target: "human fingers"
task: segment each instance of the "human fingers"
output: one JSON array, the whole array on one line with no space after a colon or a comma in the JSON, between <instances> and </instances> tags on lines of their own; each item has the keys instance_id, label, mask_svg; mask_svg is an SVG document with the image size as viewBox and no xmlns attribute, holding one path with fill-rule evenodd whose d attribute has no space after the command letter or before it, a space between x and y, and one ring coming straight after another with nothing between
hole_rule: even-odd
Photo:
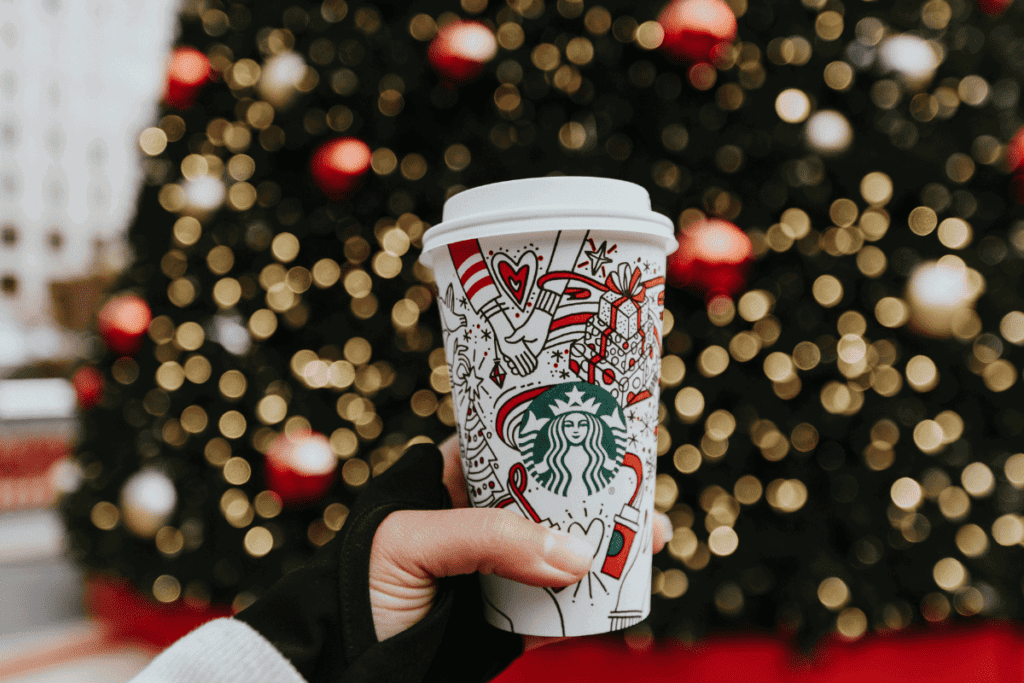
<instances>
[{"instance_id":1,"label":"human fingers","mask_svg":"<svg viewBox=\"0 0 1024 683\"><path fill-rule=\"evenodd\" d=\"M469 507L468 494L461 465L458 435L453 435L438 445L444 459L444 467L442 477L442 482L447 488L454 508L460 508Z\"/></svg>"},{"instance_id":2,"label":"human fingers","mask_svg":"<svg viewBox=\"0 0 1024 683\"><path fill-rule=\"evenodd\" d=\"M401 572L419 580L472 573L494 574L529 585L550 587L571 585L581 579L591 567L595 550L587 541L527 520L510 510L493 509L460 509L437 511L397 511L388 516L379 528L374 540L374 552Z\"/></svg>"},{"instance_id":3,"label":"human fingers","mask_svg":"<svg viewBox=\"0 0 1024 683\"><path fill-rule=\"evenodd\" d=\"M672 537L672 525L667 515L659 512L655 514L653 527L652 548L654 553L660 552ZM528 652L537 648L570 639L566 637L547 637L523 635L524 651Z\"/></svg>"},{"instance_id":4,"label":"human fingers","mask_svg":"<svg viewBox=\"0 0 1024 683\"><path fill-rule=\"evenodd\" d=\"M517 360L515 357L508 355L504 355L503 358L504 361L509 370L514 373L521 376L523 373L517 362Z\"/></svg>"},{"instance_id":5,"label":"human fingers","mask_svg":"<svg viewBox=\"0 0 1024 683\"><path fill-rule=\"evenodd\" d=\"M528 350L518 355L519 362L526 368L526 374L534 371L537 366L537 358Z\"/></svg>"}]
</instances>

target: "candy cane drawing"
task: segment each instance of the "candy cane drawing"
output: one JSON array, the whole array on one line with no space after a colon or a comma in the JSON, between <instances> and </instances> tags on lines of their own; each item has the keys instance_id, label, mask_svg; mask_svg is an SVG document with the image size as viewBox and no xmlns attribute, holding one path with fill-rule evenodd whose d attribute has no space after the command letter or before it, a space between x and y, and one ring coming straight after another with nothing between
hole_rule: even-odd
<instances>
[{"instance_id":1,"label":"candy cane drawing","mask_svg":"<svg viewBox=\"0 0 1024 683\"><path fill-rule=\"evenodd\" d=\"M525 516L537 523L543 524L555 530L560 530L560 525L547 518L542 519L525 497L525 492L527 484L527 475L525 467L520 463L516 463L510 468L508 480L509 495L497 501L493 507L504 508L516 503Z\"/></svg>"}]
</instances>

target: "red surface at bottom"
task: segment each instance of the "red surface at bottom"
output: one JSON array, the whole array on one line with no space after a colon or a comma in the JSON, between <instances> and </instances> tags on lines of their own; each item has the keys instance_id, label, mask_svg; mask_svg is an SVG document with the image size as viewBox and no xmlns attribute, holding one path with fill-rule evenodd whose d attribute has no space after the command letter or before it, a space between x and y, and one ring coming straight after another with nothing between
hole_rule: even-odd
<instances>
[{"instance_id":1,"label":"red surface at bottom","mask_svg":"<svg viewBox=\"0 0 1024 683\"><path fill-rule=\"evenodd\" d=\"M852 644L837 638L826 642L811 655L803 655L781 637L746 635L709 637L691 646L657 641L645 649L630 648L619 635L578 638L542 647L524 654L495 679L495 683L554 681L561 683L608 681L618 683L800 683L1018 683L1024 682L1024 628L1003 622L977 622L971 626L944 626L870 635ZM156 603L121 580L93 576L87 583L86 602L88 610L105 625L109 639L142 641L160 650L208 620L232 614L228 606L216 606L199 609L176 603L170 606Z\"/></svg>"},{"instance_id":2,"label":"red surface at bottom","mask_svg":"<svg viewBox=\"0 0 1024 683\"><path fill-rule=\"evenodd\" d=\"M753 636L711 637L692 646L656 643L641 652L627 647L620 636L582 638L550 645L526 653L497 678L494 683L553 681L564 683L600 681L658 683L976 683L1021 683L1024 679L1024 629L1003 624L984 624L971 627L949 627L869 636L856 643L828 642L811 655L802 655L780 638Z\"/></svg>"},{"instance_id":3,"label":"red surface at bottom","mask_svg":"<svg viewBox=\"0 0 1024 683\"><path fill-rule=\"evenodd\" d=\"M233 615L230 606L214 605L202 608L189 606L179 602L168 604L158 603L138 591L126 581L107 577L95 576L86 580L85 605L88 613L97 618L104 626L111 639L139 642L161 650L211 619Z\"/></svg>"}]
</instances>

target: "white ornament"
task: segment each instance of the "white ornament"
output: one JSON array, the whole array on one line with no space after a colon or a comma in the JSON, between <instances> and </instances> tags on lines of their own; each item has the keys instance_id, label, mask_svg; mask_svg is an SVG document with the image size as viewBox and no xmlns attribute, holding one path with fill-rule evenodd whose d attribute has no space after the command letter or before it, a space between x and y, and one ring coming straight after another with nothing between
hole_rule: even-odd
<instances>
[{"instance_id":1,"label":"white ornament","mask_svg":"<svg viewBox=\"0 0 1024 683\"><path fill-rule=\"evenodd\" d=\"M497 41L492 31L485 26L476 22L462 22L458 27L457 33L453 34L454 39L449 43L452 56L474 62L483 63L492 59L497 51Z\"/></svg>"},{"instance_id":2,"label":"white ornament","mask_svg":"<svg viewBox=\"0 0 1024 683\"><path fill-rule=\"evenodd\" d=\"M177 494L173 483L165 473L154 468L146 468L131 476L123 486L120 501L125 524L132 533L143 538L150 538L167 523L174 511L177 503Z\"/></svg>"},{"instance_id":3,"label":"white ornament","mask_svg":"<svg viewBox=\"0 0 1024 683\"><path fill-rule=\"evenodd\" d=\"M327 439L320 435L309 435L298 439L287 458L288 468L299 474L307 476L325 475L333 471L337 465L337 458L333 452Z\"/></svg>"},{"instance_id":4,"label":"white ornament","mask_svg":"<svg viewBox=\"0 0 1024 683\"><path fill-rule=\"evenodd\" d=\"M846 117L838 111L832 110L822 110L812 115L805 124L804 135L807 145L814 151L823 155L833 155L842 153L850 147L853 139L853 129Z\"/></svg>"},{"instance_id":5,"label":"white ornament","mask_svg":"<svg viewBox=\"0 0 1024 683\"><path fill-rule=\"evenodd\" d=\"M298 86L306 75L307 67L302 57L295 52L289 51L271 57L264 65L259 82L258 90L261 97L277 109L285 109L293 103L299 91Z\"/></svg>"},{"instance_id":6,"label":"white ornament","mask_svg":"<svg viewBox=\"0 0 1024 683\"><path fill-rule=\"evenodd\" d=\"M904 86L912 90L918 90L926 86L932 79L939 63L938 55L930 42L922 38L907 34L888 37L882 43L879 49L879 61L884 70L896 72Z\"/></svg>"},{"instance_id":7,"label":"white ornament","mask_svg":"<svg viewBox=\"0 0 1024 683\"><path fill-rule=\"evenodd\" d=\"M213 340L222 345L226 350L235 355L244 355L251 348L251 336L246 326L242 324L240 316L235 315L217 314L213 320L213 332L211 336Z\"/></svg>"}]
</instances>

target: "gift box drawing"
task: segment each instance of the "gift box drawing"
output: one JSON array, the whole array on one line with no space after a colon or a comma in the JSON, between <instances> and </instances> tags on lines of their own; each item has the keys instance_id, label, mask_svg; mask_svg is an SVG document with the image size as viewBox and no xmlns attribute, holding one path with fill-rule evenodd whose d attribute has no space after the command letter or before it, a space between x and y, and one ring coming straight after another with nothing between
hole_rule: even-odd
<instances>
[{"instance_id":1,"label":"gift box drawing","mask_svg":"<svg viewBox=\"0 0 1024 683\"><path fill-rule=\"evenodd\" d=\"M624 262L605 280L608 290L600 296L597 314L589 319L584 329L583 338L570 346L570 369L588 382L602 386L616 397L630 404L650 390L652 379L658 366L653 362L655 350L648 337L653 334L653 320L645 314L646 286L641 280L640 270ZM648 362L641 362L646 357Z\"/></svg>"}]
</instances>

